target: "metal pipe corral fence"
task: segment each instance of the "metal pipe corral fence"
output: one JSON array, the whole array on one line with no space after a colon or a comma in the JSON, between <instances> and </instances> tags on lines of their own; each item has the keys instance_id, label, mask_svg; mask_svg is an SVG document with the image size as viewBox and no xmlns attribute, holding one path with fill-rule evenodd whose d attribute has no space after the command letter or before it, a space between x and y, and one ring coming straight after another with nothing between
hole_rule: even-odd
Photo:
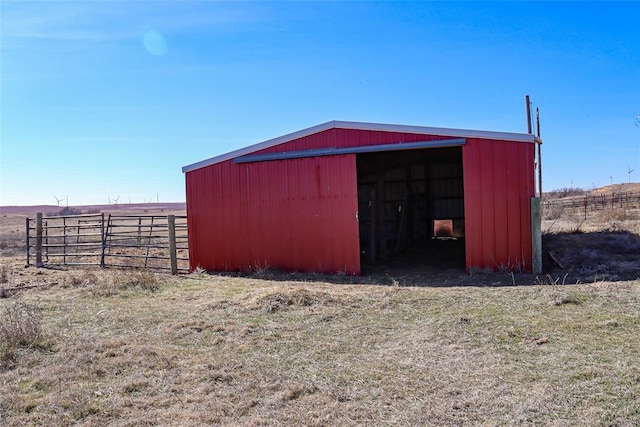
<instances>
[{"instance_id":1,"label":"metal pipe corral fence","mask_svg":"<svg viewBox=\"0 0 640 427\"><path fill-rule=\"evenodd\" d=\"M173 274L189 271L187 223L185 215L133 215L93 214L43 217L42 213L37 213L35 218L26 218L26 247L27 266L31 265L31 259L35 257L35 263L37 267L63 265L94 265L102 267L124 267L169 270Z\"/></svg>"}]
</instances>

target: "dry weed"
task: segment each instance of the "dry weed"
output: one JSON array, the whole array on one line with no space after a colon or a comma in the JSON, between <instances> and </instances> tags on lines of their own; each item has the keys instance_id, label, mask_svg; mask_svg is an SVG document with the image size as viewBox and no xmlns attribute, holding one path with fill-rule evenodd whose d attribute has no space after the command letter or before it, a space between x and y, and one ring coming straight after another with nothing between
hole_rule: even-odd
<instances>
[{"instance_id":1,"label":"dry weed","mask_svg":"<svg viewBox=\"0 0 640 427\"><path fill-rule=\"evenodd\" d=\"M10 270L8 266L3 264L0 264L0 298L7 298L9 297L9 293L5 290L5 285L9 283L10 271Z\"/></svg>"},{"instance_id":2,"label":"dry weed","mask_svg":"<svg viewBox=\"0 0 640 427\"><path fill-rule=\"evenodd\" d=\"M284 288L272 291L258 297L254 302L254 307L263 309L267 312L274 312L291 307L306 307L314 305L323 304L331 302L332 298L329 293L320 291L314 291L303 288L296 288L288 289Z\"/></svg>"},{"instance_id":3,"label":"dry weed","mask_svg":"<svg viewBox=\"0 0 640 427\"><path fill-rule=\"evenodd\" d=\"M42 343L42 339L41 316L39 311L35 306L19 301L6 304L0 308L0 368L9 366L16 361L18 349L34 347Z\"/></svg>"},{"instance_id":4,"label":"dry weed","mask_svg":"<svg viewBox=\"0 0 640 427\"><path fill-rule=\"evenodd\" d=\"M66 286L77 287L91 287L96 285L101 279L94 272L86 271L82 273L73 273L68 276L64 283Z\"/></svg>"},{"instance_id":5,"label":"dry weed","mask_svg":"<svg viewBox=\"0 0 640 427\"><path fill-rule=\"evenodd\" d=\"M124 291L143 292L156 292L160 287L160 282L155 274L144 270L132 270L126 271L115 271L101 277L89 274L89 291L95 296L103 297L116 295Z\"/></svg>"},{"instance_id":6,"label":"dry weed","mask_svg":"<svg viewBox=\"0 0 640 427\"><path fill-rule=\"evenodd\" d=\"M637 210L621 208L613 208L605 209L599 212L596 216L599 221L606 223L611 223L625 221L632 221L640 219L640 212Z\"/></svg>"},{"instance_id":7,"label":"dry weed","mask_svg":"<svg viewBox=\"0 0 640 427\"><path fill-rule=\"evenodd\" d=\"M0 264L0 286L9 282L10 270L9 266L2 264Z\"/></svg>"},{"instance_id":8,"label":"dry weed","mask_svg":"<svg viewBox=\"0 0 640 427\"><path fill-rule=\"evenodd\" d=\"M564 292L563 294L555 296L552 301L552 304L557 306L567 304L573 304L578 305L582 304L587 301L591 298L589 294L582 292L568 291L570 292Z\"/></svg>"},{"instance_id":9,"label":"dry weed","mask_svg":"<svg viewBox=\"0 0 640 427\"><path fill-rule=\"evenodd\" d=\"M557 220L563 217L564 213L565 210L563 206L557 205L553 205L553 204L546 207L543 211L543 219L546 220Z\"/></svg>"}]
</instances>

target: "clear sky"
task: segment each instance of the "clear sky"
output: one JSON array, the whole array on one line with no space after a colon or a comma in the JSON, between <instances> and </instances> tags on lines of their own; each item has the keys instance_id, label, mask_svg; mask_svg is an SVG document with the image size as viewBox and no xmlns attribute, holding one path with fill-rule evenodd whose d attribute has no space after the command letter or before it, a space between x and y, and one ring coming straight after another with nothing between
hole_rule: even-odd
<instances>
[{"instance_id":1,"label":"clear sky","mask_svg":"<svg viewBox=\"0 0 640 427\"><path fill-rule=\"evenodd\" d=\"M640 182L640 130L633 118L640 110L640 2L534 2L463 3L449 2L256 2L178 1L1 1L1 205L30 204L56 204L55 198L68 197L70 205L102 203L119 196L119 202L185 201L182 166L330 120L345 120L526 133L525 94L541 109L544 189L600 186L629 180L628 168L635 169L630 180Z\"/></svg>"}]
</instances>

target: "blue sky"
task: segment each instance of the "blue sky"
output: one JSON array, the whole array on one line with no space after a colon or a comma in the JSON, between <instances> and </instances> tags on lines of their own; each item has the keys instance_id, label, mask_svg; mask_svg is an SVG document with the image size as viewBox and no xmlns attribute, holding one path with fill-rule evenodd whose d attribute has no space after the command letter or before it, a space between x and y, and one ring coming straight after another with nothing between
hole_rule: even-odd
<instances>
[{"instance_id":1,"label":"blue sky","mask_svg":"<svg viewBox=\"0 0 640 427\"><path fill-rule=\"evenodd\" d=\"M541 111L544 189L600 186L628 180L627 168L635 169L631 181L640 181L640 128L634 124L634 114L640 112L640 2L534 2L333 2L45 1L1 1L1 132L1 205L57 203L55 199L68 196L70 205L104 203L118 196L121 202L184 201L184 178L180 167L242 147L331 120L346 120L516 132L527 132L523 96L528 93Z\"/></svg>"}]
</instances>

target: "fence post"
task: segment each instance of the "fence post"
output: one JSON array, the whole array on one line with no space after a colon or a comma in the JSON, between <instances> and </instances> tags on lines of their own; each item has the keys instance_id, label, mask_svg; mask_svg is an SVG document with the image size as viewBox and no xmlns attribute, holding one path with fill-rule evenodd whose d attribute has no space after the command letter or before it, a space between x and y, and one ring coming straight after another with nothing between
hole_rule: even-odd
<instances>
[{"instance_id":1,"label":"fence post","mask_svg":"<svg viewBox=\"0 0 640 427\"><path fill-rule=\"evenodd\" d=\"M168 223L169 252L170 257L171 271L172 276L177 274L177 261L176 244L175 221L175 215L168 215L167 219Z\"/></svg>"},{"instance_id":2,"label":"fence post","mask_svg":"<svg viewBox=\"0 0 640 427\"><path fill-rule=\"evenodd\" d=\"M42 257L43 235L43 215L39 211L36 215L36 267L43 267Z\"/></svg>"},{"instance_id":3,"label":"fence post","mask_svg":"<svg viewBox=\"0 0 640 427\"><path fill-rule=\"evenodd\" d=\"M540 197L533 197L531 200L531 221L532 243L532 273L537 274L541 274L543 269L542 252L541 214L541 201Z\"/></svg>"},{"instance_id":4,"label":"fence post","mask_svg":"<svg viewBox=\"0 0 640 427\"><path fill-rule=\"evenodd\" d=\"M30 218L27 217L25 223L26 221L26 252L27 262L26 266L29 267L30 265Z\"/></svg>"},{"instance_id":5,"label":"fence post","mask_svg":"<svg viewBox=\"0 0 640 427\"><path fill-rule=\"evenodd\" d=\"M587 214L588 200L588 196L585 196L584 203L584 219L586 222L587 218Z\"/></svg>"},{"instance_id":6,"label":"fence post","mask_svg":"<svg viewBox=\"0 0 640 427\"><path fill-rule=\"evenodd\" d=\"M101 213L100 226L101 227L102 241L101 253L100 262L100 267L103 268L105 267L105 260L106 242L108 230L108 225L106 229L105 228L105 222L104 213ZM109 222L110 220L110 215L112 214L109 214Z\"/></svg>"}]
</instances>

